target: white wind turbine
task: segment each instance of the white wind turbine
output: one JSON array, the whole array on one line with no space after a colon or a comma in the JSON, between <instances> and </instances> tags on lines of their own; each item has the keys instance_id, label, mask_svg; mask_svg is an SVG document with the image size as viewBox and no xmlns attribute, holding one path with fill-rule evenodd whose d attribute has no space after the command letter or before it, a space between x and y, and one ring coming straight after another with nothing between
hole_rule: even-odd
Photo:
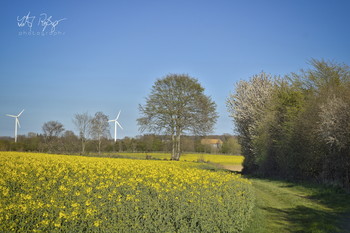
<instances>
[{"instance_id":1,"label":"white wind turbine","mask_svg":"<svg viewBox=\"0 0 350 233\"><path fill-rule=\"evenodd\" d=\"M123 129L119 122L118 123L118 119L120 115L121 111L120 110L117 116L114 120L110 120L107 122L113 122L115 123L114 136L114 140L116 143L117 135L117 125L122 129Z\"/></svg>"},{"instance_id":2,"label":"white wind turbine","mask_svg":"<svg viewBox=\"0 0 350 233\"><path fill-rule=\"evenodd\" d=\"M17 116L13 115L6 114L7 116L15 118L15 142L17 142L17 124L19 128L20 126L20 124L18 119L23 112L25 110L23 109Z\"/></svg>"}]
</instances>

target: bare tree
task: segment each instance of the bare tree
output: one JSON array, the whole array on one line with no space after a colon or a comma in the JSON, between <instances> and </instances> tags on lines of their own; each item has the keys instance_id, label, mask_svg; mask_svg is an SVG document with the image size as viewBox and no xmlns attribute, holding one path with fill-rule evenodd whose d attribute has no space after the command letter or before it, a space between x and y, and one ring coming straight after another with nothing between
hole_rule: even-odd
<instances>
[{"instance_id":1,"label":"bare tree","mask_svg":"<svg viewBox=\"0 0 350 233\"><path fill-rule=\"evenodd\" d=\"M100 155L101 150L101 146L102 140L103 137L107 138L109 135L109 130L108 117L104 114L101 112L97 112L93 118L91 120L90 135L96 140L98 140L98 151Z\"/></svg>"},{"instance_id":2,"label":"bare tree","mask_svg":"<svg viewBox=\"0 0 350 233\"><path fill-rule=\"evenodd\" d=\"M152 88L151 93L148 97L144 106L140 105L139 108L142 117L137 120L141 131L146 130L157 133L164 133L172 136L172 160L179 160L181 153L180 143L181 137L184 133L203 134L211 132L218 116L216 112L216 105L209 97L204 94L204 88L199 84L197 79L192 78L187 75L170 74L163 78L156 81Z\"/></svg>"},{"instance_id":3,"label":"bare tree","mask_svg":"<svg viewBox=\"0 0 350 233\"><path fill-rule=\"evenodd\" d=\"M63 148L59 137L64 131L64 129L63 124L62 124L57 121L50 121L43 124L42 128L44 135L45 144L43 144L44 148L44 150L47 150L51 152L55 151L59 151Z\"/></svg>"},{"instance_id":4,"label":"bare tree","mask_svg":"<svg viewBox=\"0 0 350 233\"><path fill-rule=\"evenodd\" d=\"M73 122L79 132L79 135L81 143L81 153L84 154L85 152L85 144L87 140L89 132L90 132L91 121L92 119L90 115L86 112L85 113L79 114L75 114L73 120Z\"/></svg>"},{"instance_id":5,"label":"bare tree","mask_svg":"<svg viewBox=\"0 0 350 233\"><path fill-rule=\"evenodd\" d=\"M45 123L44 124L42 127L43 133L44 131L44 136L49 140L53 138L54 137L58 137L64 130L64 125L57 121L50 121Z\"/></svg>"}]
</instances>

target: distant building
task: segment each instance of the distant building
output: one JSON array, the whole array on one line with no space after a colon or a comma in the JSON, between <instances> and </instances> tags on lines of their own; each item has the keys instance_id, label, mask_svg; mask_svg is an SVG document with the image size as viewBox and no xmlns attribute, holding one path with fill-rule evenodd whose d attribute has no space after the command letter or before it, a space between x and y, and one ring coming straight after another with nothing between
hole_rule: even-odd
<instances>
[{"instance_id":1,"label":"distant building","mask_svg":"<svg viewBox=\"0 0 350 233\"><path fill-rule=\"evenodd\" d=\"M223 143L222 140L218 139L202 139L201 142L202 145L208 145L215 149L217 149L221 148Z\"/></svg>"}]
</instances>

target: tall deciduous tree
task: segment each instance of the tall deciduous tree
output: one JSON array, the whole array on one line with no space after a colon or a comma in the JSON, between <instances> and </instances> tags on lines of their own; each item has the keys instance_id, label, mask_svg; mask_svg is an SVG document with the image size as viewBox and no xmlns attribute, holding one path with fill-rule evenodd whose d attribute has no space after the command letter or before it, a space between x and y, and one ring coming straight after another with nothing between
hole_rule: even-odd
<instances>
[{"instance_id":1,"label":"tall deciduous tree","mask_svg":"<svg viewBox=\"0 0 350 233\"><path fill-rule=\"evenodd\" d=\"M91 121L90 133L92 137L93 138L98 141L98 151L100 155L101 149L101 145L103 136L104 137L108 137L109 135L109 130L108 117L104 114L101 112L97 112Z\"/></svg>"},{"instance_id":2,"label":"tall deciduous tree","mask_svg":"<svg viewBox=\"0 0 350 233\"><path fill-rule=\"evenodd\" d=\"M86 153L85 152L85 144L90 130L91 122L92 119L90 115L86 112L86 113L79 114L75 114L74 119L73 117L73 122L79 132L79 136L81 141L82 147L82 154Z\"/></svg>"},{"instance_id":3,"label":"tall deciduous tree","mask_svg":"<svg viewBox=\"0 0 350 233\"><path fill-rule=\"evenodd\" d=\"M180 141L183 134L188 133L192 133L197 135L204 134L211 132L218 116L216 112L216 104L212 101L210 97L204 94L204 88L199 84L198 80L187 75L171 74L156 81L152 88L150 95L146 99L146 105L139 105L139 110L142 117L137 120L141 131L146 130L157 133L164 133L172 136L172 160L179 160L181 154Z\"/></svg>"}]
</instances>

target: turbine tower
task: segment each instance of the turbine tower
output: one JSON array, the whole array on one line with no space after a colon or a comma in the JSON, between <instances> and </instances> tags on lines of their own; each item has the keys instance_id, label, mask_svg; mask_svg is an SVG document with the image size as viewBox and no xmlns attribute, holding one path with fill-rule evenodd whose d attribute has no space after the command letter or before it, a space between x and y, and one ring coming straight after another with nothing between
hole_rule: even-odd
<instances>
[{"instance_id":1,"label":"turbine tower","mask_svg":"<svg viewBox=\"0 0 350 233\"><path fill-rule=\"evenodd\" d=\"M114 140L116 143L117 135L117 129L118 125L121 129L123 129L119 122L118 123L118 119L120 115L121 111L120 110L117 116L114 120L110 120L107 122L113 122L115 123L114 136Z\"/></svg>"},{"instance_id":2,"label":"turbine tower","mask_svg":"<svg viewBox=\"0 0 350 233\"><path fill-rule=\"evenodd\" d=\"M18 119L23 112L25 110L23 109L17 116L13 115L6 114L7 116L15 118L15 142L17 142L17 124L19 128L20 126L20 124Z\"/></svg>"}]
</instances>

